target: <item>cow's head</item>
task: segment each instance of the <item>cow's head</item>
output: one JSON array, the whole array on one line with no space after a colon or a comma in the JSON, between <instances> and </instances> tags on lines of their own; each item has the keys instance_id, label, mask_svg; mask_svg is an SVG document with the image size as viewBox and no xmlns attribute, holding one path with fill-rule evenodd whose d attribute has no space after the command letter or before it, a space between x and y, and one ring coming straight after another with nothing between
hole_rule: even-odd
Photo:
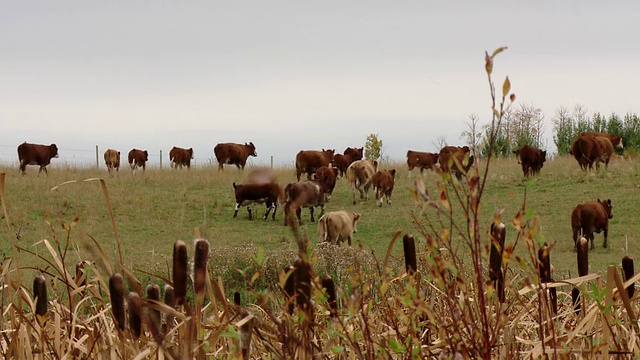
<instances>
[{"instance_id":1,"label":"cow's head","mask_svg":"<svg viewBox=\"0 0 640 360\"><path fill-rule=\"evenodd\" d=\"M59 156L58 152L58 148L57 148L56 144L51 144L49 147L50 153L50 157L53 158L58 158Z\"/></svg>"},{"instance_id":2,"label":"cow's head","mask_svg":"<svg viewBox=\"0 0 640 360\"><path fill-rule=\"evenodd\" d=\"M358 213L352 213L353 225L353 231L356 232L357 232L357 227L358 219L359 221L361 215Z\"/></svg>"},{"instance_id":3,"label":"cow's head","mask_svg":"<svg viewBox=\"0 0 640 360\"><path fill-rule=\"evenodd\" d=\"M611 201L610 199L604 200L597 199L597 200L605 210L609 219L613 218L612 207Z\"/></svg>"},{"instance_id":4,"label":"cow's head","mask_svg":"<svg viewBox=\"0 0 640 360\"><path fill-rule=\"evenodd\" d=\"M392 178L396 179L395 178L396 170L394 169L390 169L392 170L389 170L390 175L391 173Z\"/></svg>"},{"instance_id":5,"label":"cow's head","mask_svg":"<svg viewBox=\"0 0 640 360\"><path fill-rule=\"evenodd\" d=\"M248 142L250 143L245 143L245 147L246 145L250 150L251 151L249 155L255 157L257 157L257 154L255 146L252 142Z\"/></svg>"},{"instance_id":6,"label":"cow's head","mask_svg":"<svg viewBox=\"0 0 640 360\"><path fill-rule=\"evenodd\" d=\"M544 163L546 160L546 151L541 151L541 163Z\"/></svg>"},{"instance_id":7,"label":"cow's head","mask_svg":"<svg viewBox=\"0 0 640 360\"><path fill-rule=\"evenodd\" d=\"M144 160L145 162L148 161L148 151L146 150L144 150Z\"/></svg>"},{"instance_id":8,"label":"cow's head","mask_svg":"<svg viewBox=\"0 0 640 360\"><path fill-rule=\"evenodd\" d=\"M611 142L613 143L611 144L619 143L615 146L622 149L623 147L622 137L620 136L612 136Z\"/></svg>"},{"instance_id":9,"label":"cow's head","mask_svg":"<svg viewBox=\"0 0 640 360\"><path fill-rule=\"evenodd\" d=\"M188 151L191 159L194 159L193 150L192 148L189 148Z\"/></svg>"}]
</instances>

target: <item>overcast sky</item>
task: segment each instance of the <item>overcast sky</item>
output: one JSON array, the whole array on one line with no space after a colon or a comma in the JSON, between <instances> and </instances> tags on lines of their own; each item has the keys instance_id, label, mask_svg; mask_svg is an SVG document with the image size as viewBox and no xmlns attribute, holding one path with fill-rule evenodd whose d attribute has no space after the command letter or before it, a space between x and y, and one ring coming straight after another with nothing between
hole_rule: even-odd
<instances>
[{"instance_id":1,"label":"overcast sky","mask_svg":"<svg viewBox=\"0 0 640 360\"><path fill-rule=\"evenodd\" d=\"M435 151L438 138L445 138L450 145L463 145L460 133L466 129L470 114L477 114L482 124L490 121L490 100L483 53L504 45L510 48L495 59L495 81L499 85L508 74L518 102L539 107L545 112L547 148L554 150L551 122L557 107L583 105L590 113L637 112L640 77L640 33L636 27L640 14L639 1L383 1L0 1L0 162L17 161L16 148L21 142L56 143L60 149L60 162L91 162L96 148L115 148L125 153L133 147L148 149L157 164L160 149L166 155L172 146L193 147L197 163L207 162L216 143L253 141L259 154L252 163L268 163L271 155L277 163L292 163L299 149L333 148L341 152L348 146L363 146L367 133L379 134L390 158L403 160L407 149Z\"/></svg>"}]
</instances>

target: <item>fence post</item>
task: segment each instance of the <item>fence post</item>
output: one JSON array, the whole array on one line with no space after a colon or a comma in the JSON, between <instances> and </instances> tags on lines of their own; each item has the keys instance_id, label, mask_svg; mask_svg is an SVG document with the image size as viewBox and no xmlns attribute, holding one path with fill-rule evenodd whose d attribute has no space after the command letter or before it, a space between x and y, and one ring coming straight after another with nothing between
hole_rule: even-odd
<instances>
[{"instance_id":1,"label":"fence post","mask_svg":"<svg viewBox=\"0 0 640 360\"><path fill-rule=\"evenodd\" d=\"M272 170L273 168L273 156L271 156L270 159L270 164Z\"/></svg>"},{"instance_id":2,"label":"fence post","mask_svg":"<svg viewBox=\"0 0 640 360\"><path fill-rule=\"evenodd\" d=\"M99 168L99 149L97 144L96 147L96 167Z\"/></svg>"},{"instance_id":3,"label":"fence post","mask_svg":"<svg viewBox=\"0 0 640 360\"><path fill-rule=\"evenodd\" d=\"M162 169L162 150L160 150L160 169Z\"/></svg>"}]
</instances>

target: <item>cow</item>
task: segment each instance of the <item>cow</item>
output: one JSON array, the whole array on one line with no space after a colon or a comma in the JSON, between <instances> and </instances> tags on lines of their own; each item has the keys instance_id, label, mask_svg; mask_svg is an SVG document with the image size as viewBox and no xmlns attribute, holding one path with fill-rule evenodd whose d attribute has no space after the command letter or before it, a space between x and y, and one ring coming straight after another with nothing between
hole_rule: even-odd
<instances>
[{"instance_id":1,"label":"cow","mask_svg":"<svg viewBox=\"0 0 640 360\"><path fill-rule=\"evenodd\" d=\"M46 166L50 164L52 158L58 158L58 149L56 144L44 145L24 142L18 146L17 150L20 164L19 169L24 176L26 173L26 165L36 165L40 166L38 174L44 170L45 174L48 174Z\"/></svg>"},{"instance_id":2,"label":"cow","mask_svg":"<svg viewBox=\"0 0 640 360\"><path fill-rule=\"evenodd\" d=\"M621 149L624 148L623 145L622 138L621 136L617 136L609 133L599 132L583 132L580 136L600 137L604 137L608 138L611 142L613 146Z\"/></svg>"},{"instance_id":3,"label":"cow","mask_svg":"<svg viewBox=\"0 0 640 360\"><path fill-rule=\"evenodd\" d=\"M607 166L609 161L613 154L613 150L614 146L612 141L606 136L595 136L589 135L591 133L585 133L586 135L578 137L571 146L571 153L583 170L592 169L595 162L597 170L599 167L599 163L602 162ZM620 144L622 140L618 139L619 143Z\"/></svg>"},{"instance_id":4,"label":"cow","mask_svg":"<svg viewBox=\"0 0 640 360\"><path fill-rule=\"evenodd\" d=\"M360 218L360 214L342 210L325 213L318 221L318 236L319 242L328 242L339 246L341 242L347 240L348 245L352 246L353 233L357 231L357 223Z\"/></svg>"},{"instance_id":5,"label":"cow","mask_svg":"<svg viewBox=\"0 0 640 360\"><path fill-rule=\"evenodd\" d=\"M359 160L353 162L348 168L346 174L347 179L351 187L353 195L353 204L357 204L356 195L357 190L360 194L360 198L363 199L368 200L368 193L373 175L376 173L378 164L377 161L363 160Z\"/></svg>"},{"instance_id":6,"label":"cow","mask_svg":"<svg viewBox=\"0 0 640 360\"><path fill-rule=\"evenodd\" d=\"M299 182L302 173L307 173L307 179L310 180L313 173L315 173L317 169L323 166L329 166L334 157L335 149L322 149L322 151L312 150L302 150L297 153L295 165L296 167L296 177Z\"/></svg>"},{"instance_id":7,"label":"cow","mask_svg":"<svg viewBox=\"0 0 640 360\"><path fill-rule=\"evenodd\" d=\"M609 219L613 218L611 199L603 200L597 199L597 201L588 202L577 205L573 210L571 216L571 223L573 234L574 247L575 249L579 233L588 240L591 240L591 250L595 249L594 240L594 232L599 233L604 231L604 238L603 247L607 249L608 223Z\"/></svg>"},{"instance_id":8,"label":"cow","mask_svg":"<svg viewBox=\"0 0 640 360\"><path fill-rule=\"evenodd\" d=\"M119 172L121 154L119 151L112 149L107 149L104 154L104 158L105 164L109 173L114 169Z\"/></svg>"},{"instance_id":9,"label":"cow","mask_svg":"<svg viewBox=\"0 0 640 360\"><path fill-rule=\"evenodd\" d=\"M352 161L354 161L361 160L363 157L363 153L364 147L356 148L347 147L343 153L344 155L349 156L351 157Z\"/></svg>"},{"instance_id":10,"label":"cow","mask_svg":"<svg viewBox=\"0 0 640 360\"><path fill-rule=\"evenodd\" d=\"M474 156L470 155L467 160L465 160L470 152L469 146L457 147L459 146L444 146L439 153L438 162L440 167L443 172L450 172L455 175L459 181L464 173L465 175L474 162ZM454 159L462 166L461 170Z\"/></svg>"},{"instance_id":11,"label":"cow","mask_svg":"<svg viewBox=\"0 0 640 360\"><path fill-rule=\"evenodd\" d=\"M192 148L187 149L174 146L169 153L169 158L171 163L171 167L176 169L181 168L185 166L190 170L190 164L192 159L194 159L193 150Z\"/></svg>"},{"instance_id":12,"label":"cow","mask_svg":"<svg viewBox=\"0 0 640 360\"><path fill-rule=\"evenodd\" d=\"M143 171L147 170L146 169L146 163L148 160L148 150L142 150L134 148L128 154L128 162L130 166L132 171L137 167L142 167Z\"/></svg>"},{"instance_id":13,"label":"cow","mask_svg":"<svg viewBox=\"0 0 640 360\"><path fill-rule=\"evenodd\" d=\"M332 193L335 187L338 174L338 168L323 166L316 170L314 177L317 179L326 178L325 185L326 183L325 196L325 201L327 202L331 201Z\"/></svg>"},{"instance_id":14,"label":"cow","mask_svg":"<svg viewBox=\"0 0 640 360\"><path fill-rule=\"evenodd\" d=\"M411 150L408 150L406 155L407 159L408 170L410 171L417 167L421 168L420 169L421 175L425 169L433 169L438 162L439 154L437 153L423 152Z\"/></svg>"},{"instance_id":15,"label":"cow","mask_svg":"<svg viewBox=\"0 0 640 360\"><path fill-rule=\"evenodd\" d=\"M326 178L317 178L319 179L310 180L288 184L285 188L284 193L285 197L284 212L285 217L284 221L284 225L287 226L287 220L292 212L294 211L299 223L302 224L301 215L301 211L303 207L308 207L310 211L310 221L315 222L314 211L314 207L321 206L321 215L324 214L325 206L325 200Z\"/></svg>"},{"instance_id":16,"label":"cow","mask_svg":"<svg viewBox=\"0 0 640 360\"><path fill-rule=\"evenodd\" d=\"M376 202L377 206L381 207L383 203L383 198L386 197L387 204L391 204L391 196L394 188L394 184L396 171L394 168L390 170L380 170L375 173L372 179L372 183L376 196Z\"/></svg>"},{"instance_id":17,"label":"cow","mask_svg":"<svg viewBox=\"0 0 640 360\"><path fill-rule=\"evenodd\" d=\"M256 183L236 184L234 181L233 185L236 202L233 218L236 218L239 210L241 206L247 206L247 210L249 215L249 220L253 219L251 205L253 203L265 203L267 209L263 218L263 221L267 219L270 212L272 211L272 220L275 221L276 212L279 200L284 198L281 187L276 182L262 183Z\"/></svg>"},{"instance_id":18,"label":"cow","mask_svg":"<svg viewBox=\"0 0 640 360\"><path fill-rule=\"evenodd\" d=\"M333 157L332 163L333 167L337 168L341 177L345 175L346 170L350 164L354 161L351 157L352 156L341 154L335 154Z\"/></svg>"},{"instance_id":19,"label":"cow","mask_svg":"<svg viewBox=\"0 0 640 360\"><path fill-rule=\"evenodd\" d=\"M546 151L541 150L537 148L525 145L520 148L513 151L513 152L521 165L524 177L527 178L533 175L538 175L543 165L546 160Z\"/></svg>"},{"instance_id":20,"label":"cow","mask_svg":"<svg viewBox=\"0 0 640 360\"><path fill-rule=\"evenodd\" d=\"M218 165L218 169L219 171L223 170L223 165L226 164L235 165L239 170L244 170L248 157L251 156L256 157L257 155L256 149L253 142L243 144L229 143L219 143L214 148L214 152Z\"/></svg>"}]
</instances>

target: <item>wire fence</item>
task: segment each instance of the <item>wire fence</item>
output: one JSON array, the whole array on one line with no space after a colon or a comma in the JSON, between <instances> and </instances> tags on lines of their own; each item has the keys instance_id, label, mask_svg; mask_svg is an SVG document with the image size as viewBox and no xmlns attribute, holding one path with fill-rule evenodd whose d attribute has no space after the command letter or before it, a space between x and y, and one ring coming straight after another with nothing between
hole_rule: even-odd
<instances>
[{"instance_id":1,"label":"wire fence","mask_svg":"<svg viewBox=\"0 0 640 360\"><path fill-rule=\"evenodd\" d=\"M58 147L59 157L51 162L51 166L92 167L104 167L104 152L108 148L101 148L97 145L92 149L83 149ZM147 167L156 168L170 168L169 150L148 151L148 156ZM0 164L6 166L13 166L18 167L19 163L16 145L6 145L0 144ZM196 157L191 160L191 167L196 167L219 166L213 155L209 157ZM128 152L121 152L121 167L127 164L127 156ZM256 163L250 157L246 164L251 165ZM270 164L260 164L273 166L273 155L270 158Z\"/></svg>"}]
</instances>

